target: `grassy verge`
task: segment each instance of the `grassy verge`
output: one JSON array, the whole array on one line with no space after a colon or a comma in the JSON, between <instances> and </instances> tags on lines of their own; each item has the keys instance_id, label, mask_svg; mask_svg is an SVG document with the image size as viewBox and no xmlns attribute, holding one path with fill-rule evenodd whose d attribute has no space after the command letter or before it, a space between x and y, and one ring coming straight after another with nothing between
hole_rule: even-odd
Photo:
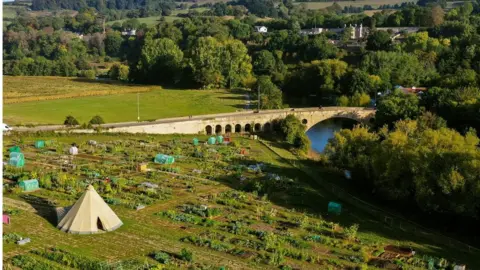
<instances>
[{"instance_id":1,"label":"grassy verge","mask_svg":"<svg viewBox=\"0 0 480 270\"><path fill-rule=\"evenodd\" d=\"M137 94L131 92L139 92L140 106L140 116L142 120L226 112L233 112L244 107L244 98L241 94L223 90L180 90L162 89L158 86L149 86L118 84L110 84L92 81L84 81L71 78L45 77L5 77L4 90L4 121L10 125L31 124L61 124L67 115L73 115L81 123L87 122L95 115L101 115L106 122L137 121ZM33 99L41 99L37 101L24 102Z\"/></svg>"}]
</instances>

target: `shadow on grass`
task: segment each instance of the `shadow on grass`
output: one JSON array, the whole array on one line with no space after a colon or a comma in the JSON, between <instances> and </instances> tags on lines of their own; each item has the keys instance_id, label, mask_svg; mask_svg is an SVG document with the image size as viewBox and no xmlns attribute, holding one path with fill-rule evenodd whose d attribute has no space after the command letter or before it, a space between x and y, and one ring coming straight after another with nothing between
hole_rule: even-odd
<instances>
[{"instance_id":1,"label":"shadow on grass","mask_svg":"<svg viewBox=\"0 0 480 270\"><path fill-rule=\"evenodd\" d=\"M260 197L266 194L271 202L279 206L320 216L325 220L337 223L343 227L348 227L354 224L359 224L359 231L362 235L362 241L383 243L385 238L392 242L398 242L403 245L415 245L419 255L432 256L458 262L467 263L470 268L477 269L480 264L475 258L473 251L464 250L464 246L456 245L420 228L416 228L409 224L404 224L403 230L395 220L390 222L384 218L389 217L388 213L378 213L372 212L363 205L356 204L349 200L344 200L336 195L335 191L329 190L318 182L327 178L340 179L341 175L325 171L325 172L318 171L316 177L312 177L304 171L294 167L281 167L266 162L264 172L273 173L293 179L294 183L283 185L277 185L274 180L269 180L262 174L250 179L242 181L226 175L213 179L234 189L248 192L257 191ZM329 201L336 201L343 205L342 213L338 215L332 215L328 213L327 208ZM249 156L244 159L231 160L231 164L241 164L248 165L258 163ZM311 166L313 165L320 166L307 160L305 165ZM324 231L319 233L331 236L331 232ZM277 147L284 147L283 143L276 143ZM301 160L294 161L302 164ZM368 235L372 234L373 238Z\"/></svg>"},{"instance_id":2,"label":"shadow on grass","mask_svg":"<svg viewBox=\"0 0 480 270\"><path fill-rule=\"evenodd\" d=\"M56 208L50 204L50 203L47 199L36 196L32 194L26 194L19 196L23 199L28 203L36 210L36 214L37 214L45 219L52 225L55 227L58 225L58 221L57 217Z\"/></svg>"}]
</instances>

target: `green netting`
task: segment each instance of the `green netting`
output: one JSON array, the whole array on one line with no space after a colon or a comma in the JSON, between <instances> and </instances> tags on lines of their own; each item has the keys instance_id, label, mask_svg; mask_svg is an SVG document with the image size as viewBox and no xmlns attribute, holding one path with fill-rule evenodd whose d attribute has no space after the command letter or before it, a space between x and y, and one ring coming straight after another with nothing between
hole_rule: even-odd
<instances>
[{"instance_id":1,"label":"green netting","mask_svg":"<svg viewBox=\"0 0 480 270\"><path fill-rule=\"evenodd\" d=\"M19 152L12 152L9 154L9 158L17 158L24 159L24 154Z\"/></svg>"},{"instance_id":2,"label":"green netting","mask_svg":"<svg viewBox=\"0 0 480 270\"><path fill-rule=\"evenodd\" d=\"M328 212L331 213L340 214L342 210L342 205L338 203L334 202L329 202L328 207Z\"/></svg>"},{"instance_id":3,"label":"green netting","mask_svg":"<svg viewBox=\"0 0 480 270\"><path fill-rule=\"evenodd\" d=\"M19 146L14 146L10 148L9 149L10 154L11 153L16 152L21 152L21 150Z\"/></svg>"},{"instance_id":4,"label":"green netting","mask_svg":"<svg viewBox=\"0 0 480 270\"><path fill-rule=\"evenodd\" d=\"M10 158L9 161L9 165L20 168L25 166L25 162L23 158L15 157L17 158Z\"/></svg>"},{"instance_id":5,"label":"green netting","mask_svg":"<svg viewBox=\"0 0 480 270\"><path fill-rule=\"evenodd\" d=\"M212 145L216 143L216 138L214 137L210 137L207 142L208 144Z\"/></svg>"},{"instance_id":6,"label":"green netting","mask_svg":"<svg viewBox=\"0 0 480 270\"><path fill-rule=\"evenodd\" d=\"M216 141L221 144L221 142L222 144L224 140L223 136L220 135L216 137Z\"/></svg>"},{"instance_id":7,"label":"green netting","mask_svg":"<svg viewBox=\"0 0 480 270\"><path fill-rule=\"evenodd\" d=\"M175 160L174 157L167 155L161 154L157 154L155 157L154 161L155 163L166 164L173 164Z\"/></svg>"},{"instance_id":8,"label":"green netting","mask_svg":"<svg viewBox=\"0 0 480 270\"><path fill-rule=\"evenodd\" d=\"M198 138L194 138L193 141L193 145L196 146L200 143L199 142Z\"/></svg>"},{"instance_id":9,"label":"green netting","mask_svg":"<svg viewBox=\"0 0 480 270\"><path fill-rule=\"evenodd\" d=\"M45 141L41 140L35 142L35 147L38 148L44 148L45 146Z\"/></svg>"},{"instance_id":10,"label":"green netting","mask_svg":"<svg viewBox=\"0 0 480 270\"><path fill-rule=\"evenodd\" d=\"M30 191L35 190L39 188L39 184L37 179L33 179L29 180L24 180L19 182L19 186L25 191Z\"/></svg>"}]
</instances>

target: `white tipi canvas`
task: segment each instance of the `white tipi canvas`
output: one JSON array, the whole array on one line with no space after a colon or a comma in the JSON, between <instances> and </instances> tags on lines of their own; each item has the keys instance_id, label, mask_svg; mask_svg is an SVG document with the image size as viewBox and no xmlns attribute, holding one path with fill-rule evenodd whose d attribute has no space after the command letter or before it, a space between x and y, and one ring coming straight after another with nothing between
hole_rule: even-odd
<instances>
[{"instance_id":1,"label":"white tipi canvas","mask_svg":"<svg viewBox=\"0 0 480 270\"><path fill-rule=\"evenodd\" d=\"M86 191L69 210L67 214L62 218L57 227L63 231L74 234L92 234L107 231L112 231L123 225L122 221L118 217L104 201L91 185L89 185Z\"/></svg>"}]
</instances>

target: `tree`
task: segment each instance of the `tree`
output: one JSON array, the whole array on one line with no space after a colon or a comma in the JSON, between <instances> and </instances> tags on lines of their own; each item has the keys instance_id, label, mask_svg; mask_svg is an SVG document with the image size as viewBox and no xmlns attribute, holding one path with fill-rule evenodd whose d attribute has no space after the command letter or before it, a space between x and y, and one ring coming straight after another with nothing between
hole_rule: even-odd
<instances>
[{"instance_id":1,"label":"tree","mask_svg":"<svg viewBox=\"0 0 480 270\"><path fill-rule=\"evenodd\" d=\"M184 247L181 251L180 256L181 259L188 262L193 262L194 256L193 258L193 253L185 248Z\"/></svg>"},{"instance_id":2,"label":"tree","mask_svg":"<svg viewBox=\"0 0 480 270\"><path fill-rule=\"evenodd\" d=\"M222 62L220 57L222 54L222 44L216 39L212 37L200 37L190 51L189 65L193 73L194 80L204 88L219 87L223 86L225 83L225 78L222 73Z\"/></svg>"},{"instance_id":3,"label":"tree","mask_svg":"<svg viewBox=\"0 0 480 270\"><path fill-rule=\"evenodd\" d=\"M89 122L90 124L94 125L103 124L105 123L102 117L98 115L97 115L93 117L92 118Z\"/></svg>"},{"instance_id":4,"label":"tree","mask_svg":"<svg viewBox=\"0 0 480 270\"><path fill-rule=\"evenodd\" d=\"M430 10L430 15L431 19L430 26L436 26L441 25L444 21L445 13L441 6L437 5Z\"/></svg>"},{"instance_id":5,"label":"tree","mask_svg":"<svg viewBox=\"0 0 480 270\"><path fill-rule=\"evenodd\" d=\"M258 90L260 93L260 109L281 109L283 106L282 96L282 92L276 86L276 85L271 82L270 77L266 76L259 77L255 86L253 90Z\"/></svg>"},{"instance_id":6,"label":"tree","mask_svg":"<svg viewBox=\"0 0 480 270\"><path fill-rule=\"evenodd\" d=\"M121 64L115 64L110 68L109 72L109 75L111 79L123 81L127 81L129 77L129 67L125 65Z\"/></svg>"},{"instance_id":7,"label":"tree","mask_svg":"<svg viewBox=\"0 0 480 270\"><path fill-rule=\"evenodd\" d=\"M303 57L305 61L320 60L332 58L335 58L338 51L337 47L330 43L329 42L325 35L320 35L308 41L306 45L303 53Z\"/></svg>"},{"instance_id":8,"label":"tree","mask_svg":"<svg viewBox=\"0 0 480 270\"><path fill-rule=\"evenodd\" d=\"M387 51L391 49L392 43L391 38L389 33L385 31L376 31L374 32L368 36L367 40L367 44L366 46L367 50L371 50L376 51L383 50Z\"/></svg>"},{"instance_id":9,"label":"tree","mask_svg":"<svg viewBox=\"0 0 480 270\"><path fill-rule=\"evenodd\" d=\"M64 125L68 126L72 126L79 125L79 123L73 116L69 115L70 116L67 116L64 122Z\"/></svg>"},{"instance_id":10,"label":"tree","mask_svg":"<svg viewBox=\"0 0 480 270\"><path fill-rule=\"evenodd\" d=\"M280 129L285 141L290 144L304 153L307 153L310 148L310 141L307 136L305 132L305 125L302 124L300 120L293 115L288 115L285 119L281 120L280 125Z\"/></svg>"},{"instance_id":11,"label":"tree","mask_svg":"<svg viewBox=\"0 0 480 270\"><path fill-rule=\"evenodd\" d=\"M347 29L346 27L341 35L340 39L344 44L348 42L351 39L352 35L352 34L354 30L352 27L347 27Z\"/></svg>"},{"instance_id":12,"label":"tree","mask_svg":"<svg viewBox=\"0 0 480 270\"><path fill-rule=\"evenodd\" d=\"M119 56L119 55L123 41L123 39L120 33L116 31L110 31L106 33L105 44L105 50L107 54L108 55L114 57Z\"/></svg>"},{"instance_id":13,"label":"tree","mask_svg":"<svg viewBox=\"0 0 480 270\"><path fill-rule=\"evenodd\" d=\"M142 81L153 83L161 83L176 82L182 69L183 53L178 46L173 40L167 38L153 39L147 38L141 52L140 59L137 66L138 70L142 73Z\"/></svg>"},{"instance_id":14,"label":"tree","mask_svg":"<svg viewBox=\"0 0 480 270\"><path fill-rule=\"evenodd\" d=\"M251 77L252 68L251 59L249 55L246 47L241 41L232 39L234 40L228 40L223 43L223 48L221 58L222 62L221 66L223 70L224 77L228 80L228 85L230 88L235 87L240 85L244 86L247 79Z\"/></svg>"},{"instance_id":15,"label":"tree","mask_svg":"<svg viewBox=\"0 0 480 270\"><path fill-rule=\"evenodd\" d=\"M399 90L396 90L392 93L387 95L380 99L377 105L377 109L375 119L376 124L380 127L386 124L393 128L394 122L403 119L416 119L420 112L419 105L419 101L416 95L412 94L405 94Z\"/></svg>"},{"instance_id":16,"label":"tree","mask_svg":"<svg viewBox=\"0 0 480 270\"><path fill-rule=\"evenodd\" d=\"M271 52L267 50L263 50L259 52L258 52L254 55L253 68L255 74L262 75L267 75L272 74L275 69L276 63L275 58Z\"/></svg>"}]
</instances>

